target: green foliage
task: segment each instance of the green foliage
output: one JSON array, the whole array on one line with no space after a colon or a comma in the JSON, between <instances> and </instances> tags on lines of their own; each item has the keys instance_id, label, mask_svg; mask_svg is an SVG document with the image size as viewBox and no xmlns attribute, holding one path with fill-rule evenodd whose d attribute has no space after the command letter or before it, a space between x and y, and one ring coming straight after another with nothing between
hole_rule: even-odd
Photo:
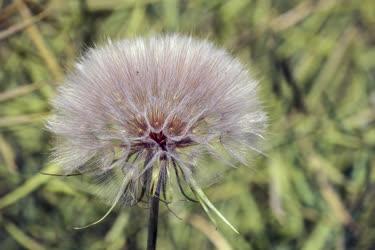
<instances>
[{"instance_id":1,"label":"green foliage","mask_svg":"<svg viewBox=\"0 0 375 250\"><path fill-rule=\"evenodd\" d=\"M83 230L74 230L73 227L86 225L104 215L109 208L75 185L66 182L67 178L43 175L38 172L55 172L56 166L47 166L50 147L50 137L43 128L43 122L49 114L49 101L65 72L69 71L77 57L90 46L102 43L108 36L114 39L166 32L179 32L209 39L226 48L248 65L261 81L262 98L271 118L265 149L267 156L256 156L251 167L242 167L225 175L221 182L204 189L205 194L221 213L210 209L214 216L223 214L240 233L235 233L218 219L217 230L198 203L184 203L163 205L161 211L158 247L162 249L300 249L308 250L329 249L372 249L375 245L374 201L375 167L375 52L374 41L375 5L373 0L353 1L326 0L310 1L238 0L231 1L211 0L180 1L174 0L107 0L66 1L48 0L0 1L0 78L0 249L144 249L146 244L147 224L147 210L144 205L128 208L117 208L101 223Z\"/></svg>"}]
</instances>

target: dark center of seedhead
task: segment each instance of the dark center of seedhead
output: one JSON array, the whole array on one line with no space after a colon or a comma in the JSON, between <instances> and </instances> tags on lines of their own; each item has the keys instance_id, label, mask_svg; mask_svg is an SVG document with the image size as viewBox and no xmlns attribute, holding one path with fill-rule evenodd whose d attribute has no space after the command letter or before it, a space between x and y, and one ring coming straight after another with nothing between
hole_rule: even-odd
<instances>
[{"instance_id":1,"label":"dark center of seedhead","mask_svg":"<svg viewBox=\"0 0 375 250\"><path fill-rule=\"evenodd\" d=\"M167 138L163 133L162 131L158 133L150 132L149 134L149 138L150 138L156 142L160 147L161 149L162 147L162 150L166 151L166 148Z\"/></svg>"},{"instance_id":2,"label":"dark center of seedhead","mask_svg":"<svg viewBox=\"0 0 375 250\"><path fill-rule=\"evenodd\" d=\"M187 147L195 144L188 134L185 137L181 138L181 135L185 129L186 123L176 117L171 118L163 130L162 128L165 122L165 115L161 112L157 110L151 110L148 123L145 118L141 116L136 116L134 120L133 120L127 124L127 130L136 136L142 138L132 143L131 147L133 151L154 148L156 143L157 147L164 151L175 150L173 149ZM177 141L176 138L180 138Z\"/></svg>"}]
</instances>

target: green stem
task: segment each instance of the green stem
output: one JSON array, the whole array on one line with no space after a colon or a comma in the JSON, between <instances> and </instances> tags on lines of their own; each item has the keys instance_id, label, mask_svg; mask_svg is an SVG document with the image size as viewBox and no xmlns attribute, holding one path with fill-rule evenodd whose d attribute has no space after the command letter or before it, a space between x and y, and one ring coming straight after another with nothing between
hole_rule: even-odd
<instances>
[{"instance_id":1,"label":"green stem","mask_svg":"<svg viewBox=\"0 0 375 250\"><path fill-rule=\"evenodd\" d=\"M161 177L159 174L159 176L156 189L154 195L150 198L149 205L150 203L149 214L148 237L147 244L147 250L154 250L156 249L157 237L158 223L159 205L159 201L161 185Z\"/></svg>"}]
</instances>

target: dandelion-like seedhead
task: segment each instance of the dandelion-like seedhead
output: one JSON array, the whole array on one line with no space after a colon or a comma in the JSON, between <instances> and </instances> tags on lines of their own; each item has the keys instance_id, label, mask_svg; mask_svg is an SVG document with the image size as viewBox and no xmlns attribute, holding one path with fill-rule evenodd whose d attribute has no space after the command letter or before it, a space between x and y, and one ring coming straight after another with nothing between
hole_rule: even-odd
<instances>
[{"instance_id":1,"label":"dandelion-like seedhead","mask_svg":"<svg viewBox=\"0 0 375 250\"><path fill-rule=\"evenodd\" d=\"M246 163L246 155L253 150L258 151L258 142L262 137L266 121L266 116L262 109L257 96L257 83L241 63L226 52L208 42L178 35L168 35L109 42L106 46L91 49L83 56L65 82L58 90L58 94L53 102L54 116L48 123L48 128L56 137L53 159L64 169L66 174L76 172L89 173L100 177L107 187L112 186L105 197L111 200L115 199L131 205L152 195L156 188L165 194L172 176L179 182L184 182L193 189L199 185L200 178L205 175L205 164L200 164L200 160L208 156L222 163L236 167L236 162Z\"/></svg>"}]
</instances>

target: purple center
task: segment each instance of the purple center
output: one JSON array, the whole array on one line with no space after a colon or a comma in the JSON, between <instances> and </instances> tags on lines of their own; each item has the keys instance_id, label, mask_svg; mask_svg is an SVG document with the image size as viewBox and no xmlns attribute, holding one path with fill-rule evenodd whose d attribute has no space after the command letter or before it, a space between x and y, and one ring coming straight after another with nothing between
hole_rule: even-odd
<instances>
[{"instance_id":1,"label":"purple center","mask_svg":"<svg viewBox=\"0 0 375 250\"><path fill-rule=\"evenodd\" d=\"M166 151L166 148L167 138L163 133L163 132L156 133L152 132L150 132L149 137L157 143L162 149Z\"/></svg>"}]
</instances>

